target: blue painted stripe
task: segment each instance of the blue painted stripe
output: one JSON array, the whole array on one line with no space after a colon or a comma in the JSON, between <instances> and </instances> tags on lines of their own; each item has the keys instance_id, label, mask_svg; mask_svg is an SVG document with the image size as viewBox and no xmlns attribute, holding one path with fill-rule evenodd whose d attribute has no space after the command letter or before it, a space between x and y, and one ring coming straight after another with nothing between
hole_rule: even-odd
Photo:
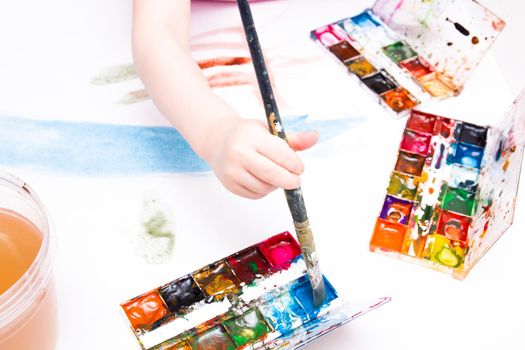
<instances>
[{"instance_id":1,"label":"blue painted stripe","mask_svg":"<svg viewBox=\"0 0 525 350\"><path fill-rule=\"evenodd\" d=\"M209 171L208 165L195 154L189 145L175 129L170 127L155 127L133 126L79 122L50 121L5 117L0 119L0 165L64 174L93 176L100 175L135 175L157 173L188 173ZM324 121L310 120L305 116L283 120L288 131L319 130L322 141L332 138L357 124L360 120L350 118Z\"/></svg>"}]
</instances>

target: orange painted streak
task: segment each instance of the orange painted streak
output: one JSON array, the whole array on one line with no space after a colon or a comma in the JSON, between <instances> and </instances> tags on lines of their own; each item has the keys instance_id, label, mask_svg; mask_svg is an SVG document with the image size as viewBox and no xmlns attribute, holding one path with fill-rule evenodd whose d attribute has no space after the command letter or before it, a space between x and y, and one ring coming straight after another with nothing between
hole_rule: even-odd
<instances>
[{"instance_id":1,"label":"orange painted streak","mask_svg":"<svg viewBox=\"0 0 525 350\"><path fill-rule=\"evenodd\" d=\"M209 86L213 88L217 88L235 86L246 85L250 85L253 79L247 74L239 72L221 72L223 73L218 73L208 76L207 78Z\"/></svg>"}]
</instances>

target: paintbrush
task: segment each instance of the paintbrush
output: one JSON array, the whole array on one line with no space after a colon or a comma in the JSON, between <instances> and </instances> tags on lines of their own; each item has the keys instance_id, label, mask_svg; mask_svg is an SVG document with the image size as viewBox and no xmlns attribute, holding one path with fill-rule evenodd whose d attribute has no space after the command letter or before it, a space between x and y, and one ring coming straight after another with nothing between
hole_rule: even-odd
<instances>
[{"instance_id":1,"label":"paintbrush","mask_svg":"<svg viewBox=\"0 0 525 350\"><path fill-rule=\"evenodd\" d=\"M263 101L269 128L272 134L279 137L287 142L286 134L282 126L281 120L273 92L269 76L263 56L254 23L250 7L247 0L237 0L238 5L253 64ZM323 303L326 297L326 292L323 278L320 269L312 232L309 222L302 193L301 187L291 190L285 190L286 199L293 219L294 225L306 264L307 269L313 291L313 298L314 304L317 308Z\"/></svg>"}]
</instances>

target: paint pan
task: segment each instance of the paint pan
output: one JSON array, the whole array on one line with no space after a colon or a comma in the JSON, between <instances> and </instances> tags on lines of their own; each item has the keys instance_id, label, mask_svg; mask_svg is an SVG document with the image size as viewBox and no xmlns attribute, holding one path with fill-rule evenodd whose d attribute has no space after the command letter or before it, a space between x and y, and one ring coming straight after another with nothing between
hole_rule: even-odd
<instances>
[{"instance_id":1,"label":"paint pan","mask_svg":"<svg viewBox=\"0 0 525 350\"><path fill-rule=\"evenodd\" d=\"M340 42L327 48L332 52L333 56L334 55L342 62L344 63L349 61L353 58L354 58L361 55L360 54L358 50L352 46L349 42L345 41Z\"/></svg>"},{"instance_id":2,"label":"paint pan","mask_svg":"<svg viewBox=\"0 0 525 350\"><path fill-rule=\"evenodd\" d=\"M383 208L380 215L381 218L391 222L407 225L410 217L413 204L412 202L401 199L391 196L387 196L385 200Z\"/></svg>"},{"instance_id":3,"label":"paint pan","mask_svg":"<svg viewBox=\"0 0 525 350\"><path fill-rule=\"evenodd\" d=\"M32 350L36 349L51 350L55 348L57 337L57 313L54 283L51 275L54 240L49 224L49 219L45 209L35 193L25 182L10 174L0 172L0 350Z\"/></svg>"},{"instance_id":4,"label":"paint pan","mask_svg":"<svg viewBox=\"0 0 525 350\"><path fill-rule=\"evenodd\" d=\"M373 6L358 14L337 21L312 31L310 37L325 48L341 63L348 67L348 72L359 80L381 71L386 72L395 83L396 93L392 92L385 96L385 88L377 89L375 84L364 84L373 96L380 96L379 102L397 116L407 115L408 111L425 102L443 99L460 93L465 82L504 28L505 23L493 13L475 1L467 0L449 1L389 0L377 0ZM353 49L351 51L346 48L350 45Z\"/></svg>"},{"instance_id":5,"label":"paint pan","mask_svg":"<svg viewBox=\"0 0 525 350\"><path fill-rule=\"evenodd\" d=\"M480 174L478 170L466 168L461 166L453 165L451 168L451 174L448 183L448 185L454 188L465 190L474 193L476 192L479 181Z\"/></svg>"},{"instance_id":6,"label":"paint pan","mask_svg":"<svg viewBox=\"0 0 525 350\"><path fill-rule=\"evenodd\" d=\"M404 151L399 151L398 159L396 163L395 170L396 171L407 174L417 176L417 177L421 176L422 171L425 164L426 158L425 156L419 154L415 154Z\"/></svg>"},{"instance_id":7,"label":"paint pan","mask_svg":"<svg viewBox=\"0 0 525 350\"><path fill-rule=\"evenodd\" d=\"M381 95L381 97L385 104L389 107L394 111L399 112L410 109L414 108L418 103L418 102L415 98L409 91L402 87L397 87L396 89L390 90L385 93Z\"/></svg>"},{"instance_id":8,"label":"paint pan","mask_svg":"<svg viewBox=\"0 0 525 350\"><path fill-rule=\"evenodd\" d=\"M416 79L418 79L428 75L434 72L434 68L428 64L422 57L418 57L414 59L408 59L399 63L400 66L408 72L412 76Z\"/></svg>"},{"instance_id":9,"label":"paint pan","mask_svg":"<svg viewBox=\"0 0 525 350\"><path fill-rule=\"evenodd\" d=\"M448 162L470 168L475 169L479 169L482 164L484 150L483 148L459 142L452 144L452 152L448 158Z\"/></svg>"},{"instance_id":10,"label":"paint pan","mask_svg":"<svg viewBox=\"0 0 525 350\"><path fill-rule=\"evenodd\" d=\"M427 156L430 149L431 135L424 134L416 132L409 130L405 130L402 141L401 142L400 149L415 154L423 156Z\"/></svg>"},{"instance_id":11,"label":"paint pan","mask_svg":"<svg viewBox=\"0 0 525 350\"><path fill-rule=\"evenodd\" d=\"M525 125L525 91L516 101L499 126L495 127L485 127L412 110L406 124L397 158L384 201L370 241L370 250L407 260L421 262L428 267L448 273L458 279L463 279L481 257L507 229L512 223L524 151L525 135L516 133L520 126Z\"/></svg>"},{"instance_id":12,"label":"paint pan","mask_svg":"<svg viewBox=\"0 0 525 350\"><path fill-rule=\"evenodd\" d=\"M414 200L417 194L419 179L419 177L417 177L397 172L393 172L390 181L389 185L387 189L388 194L401 198L410 200Z\"/></svg>"},{"instance_id":13,"label":"paint pan","mask_svg":"<svg viewBox=\"0 0 525 350\"><path fill-rule=\"evenodd\" d=\"M141 348L158 350L181 349L297 349L338 327L388 302L390 298L382 298L360 304L349 304L324 276L327 296L322 306L314 307L313 293L299 245L290 233L283 232L168 283L122 303L121 309ZM393 198L392 206L399 209L405 216L409 211L406 203Z\"/></svg>"},{"instance_id":14,"label":"paint pan","mask_svg":"<svg viewBox=\"0 0 525 350\"><path fill-rule=\"evenodd\" d=\"M364 78L375 74L378 72L376 68L367 60L362 56L361 56L357 58L353 60L352 60L347 64L349 71L356 75L360 78Z\"/></svg>"}]
</instances>

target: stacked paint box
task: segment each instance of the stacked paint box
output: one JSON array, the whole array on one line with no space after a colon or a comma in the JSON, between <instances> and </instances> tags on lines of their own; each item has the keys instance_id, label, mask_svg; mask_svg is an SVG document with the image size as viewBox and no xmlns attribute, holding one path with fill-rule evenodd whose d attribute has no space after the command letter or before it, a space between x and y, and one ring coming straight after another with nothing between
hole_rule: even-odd
<instances>
[{"instance_id":1,"label":"stacked paint box","mask_svg":"<svg viewBox=\"0 0 525 350\"><path fill-rule=\"evenodd\" d=\"M391 175L387 193L370 242L370 250L422 262L435 269L453 274L456 278L463 278L480 258L511 224L513 215L523 155L524 135L515 134L520 126L525 127L525 99L519 98L509 115L498 128L480 126L443 117L412 110L402 137L394 170Z\"/></svg>"},{"instance_id":2,"label":"stacked paint box","mask_svg":"<svg viewBox=\"0 0 525 350\"><path fill-rule=\"evenodd\" d=\"M441 4L411 0L400 2L396 0L378 0L371 10L366 10L358 15L340 20L311 31L311 38L322 45L328 51L387 108L402 115L409 110L426 101L442 99L459 93L468 76L494 41L497 35L504 28L504 22L475 2L461 0L454 3ZM451 18L465 20L470 26L472 33ZM494 22L500 24L497 28L493 26Z\"/></svg>"},{"instance_id":3,"label":"stacked paint box","mask_svg":"<svg viewBox=\"0 0 525 350\"><path fill-rule=\"evenodd\" d=\"M142 348L159 350L178 349L211 349L266 348L292 349L297 344L304 344L369 310L381 304L387 300L383 299L365 309L353 314L343 307L345 303L338 296L331 284L325 279L327 298L319 308L314 307L311 287L298 243L288 232L284 232L209 265L121 304L123 310Z\"/></svg>"},{"instance_id":4,"label":"stacked paint box","mask_svg":"<svg viewBox=\"0 0 525 350\"><path fill-rule=\"evenodd\" d=\"M375 231L371 241L371 247L391 250L420 257L427 257L432 261L453 268L459 267L463 262L467 245L471 220L487 134L487 128L418 112L413 110L404 132L395 168L392 174L385 201L376 225Z\"/></svg>"}]
</instances>

